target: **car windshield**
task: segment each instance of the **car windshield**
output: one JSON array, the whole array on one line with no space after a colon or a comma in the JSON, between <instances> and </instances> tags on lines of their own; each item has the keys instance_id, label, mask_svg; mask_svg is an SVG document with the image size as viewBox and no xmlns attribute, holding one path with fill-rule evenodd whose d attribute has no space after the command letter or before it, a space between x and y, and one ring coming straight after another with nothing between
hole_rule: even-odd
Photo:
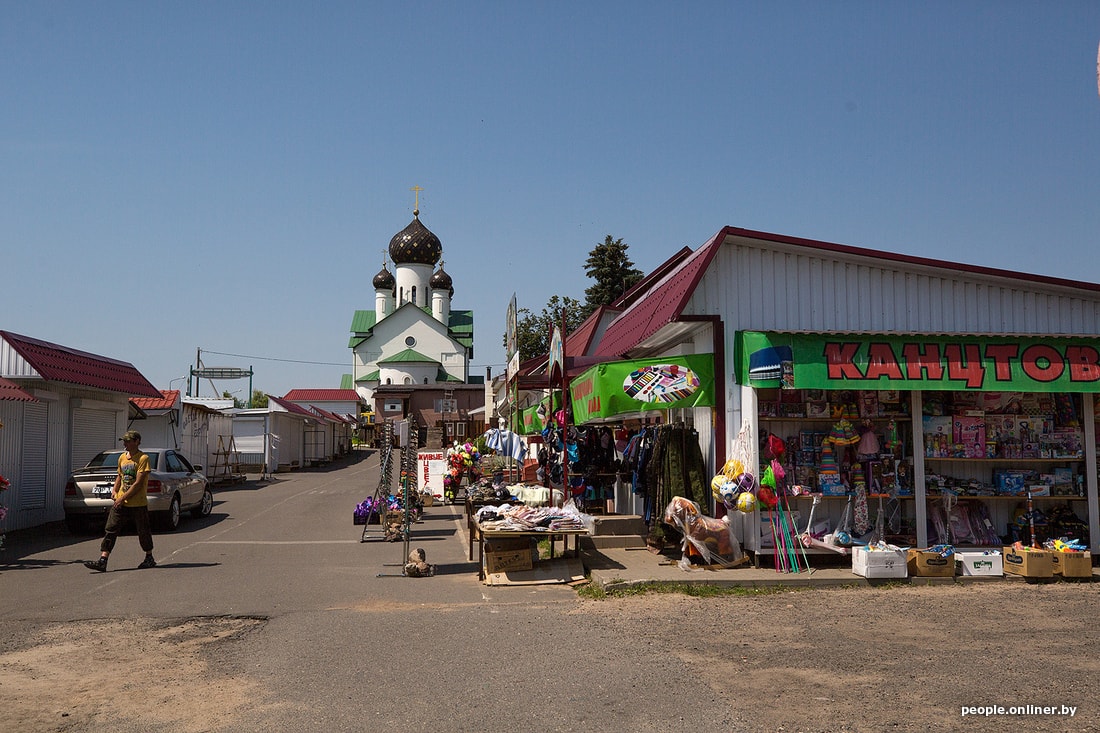
<instances>
[{"instance_id":1,"label":"car windshield","mask_svg":"<svg viewBox=\"0 0 1100 733\"><path fill-rule=\"evenodd\" d=\"M107 451L99 454L89 461L86 467L91 468L117 468L119 458L124 451ZM157 466L158 453L147 453L151 470L155 470Z\"/></svg>"}]
</instances>

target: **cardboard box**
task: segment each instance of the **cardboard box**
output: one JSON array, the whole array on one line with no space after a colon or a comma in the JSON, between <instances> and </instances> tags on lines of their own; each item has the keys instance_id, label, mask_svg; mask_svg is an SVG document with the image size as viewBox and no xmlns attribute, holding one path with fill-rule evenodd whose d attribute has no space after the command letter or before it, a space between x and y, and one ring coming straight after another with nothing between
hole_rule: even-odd
<instances>
[{"instance_id":1,"label":"cardboard box","mask_svg":"<svg viewBox=\"0 0 1100 733\"><path fill-rule=\"evenodd\" d=\"M982 552L973 551L969 552L955 552L955 562L957 573L963 576L984 576L1001 577L1004 573L1003 557L999 551Z\"/></svg>"},{"instance_id":2,"label":"cardboard box","mask_svg":"<svg viewBox=\"0 0 1100 733\"><path fill-rule=\"evenodd\" d=\"M1090 551L1069 553L1063 552L1051 552L1053 573L1065 577L1087 578L1092 576L1092 560Z\"/></svg>"},{"instance_id":3,"label":"cardboard box","mask_svg":"<svg viewBox=\"0 0 1100 733\"><path fill-rule=\"evenodd\" d=\"M490 574L501 572L528 570L533 568L532 554L530 549L494 552L485 551L485 560L486 572Z\"/></svg>"},{"instance_id":4,"label":"cardboard box","mask_svg":"<svg viewBox=\"0 0 1100 733\"><path fill-rule=\"evenodd\" d=\"M533 568L533 557L532 540L528 537L499 537L485 540L484 551L485 572L490 573L523 570L529 570Z\"/></svg>"},{"instance_id":5,"label":"cardboard box","mask_svg":"<svg viewBox=\"0 0 1100 733\"><path fill-rule=\"evenodd\" d=\"M955 573L955 560L953 555L945 557L937 552L913 549L908 549L907 554L907 570L910 575L916 577L953 577Z\"/></svg>"},{"instance_id":6,"label":"cardboard box","mask_svg":"<svg viewBox=\"0 0 1100 733\"><path fill-rule=\"evenodd\" d=\"M853 573L866 578L907 578L907 559L904 550L891 551L887 550L878 550L870 551L865 547L858 546L853 548Z\"/></svg>"},{"instance_id":7,"label":"cardboard box","mask_svg":"<svg viewBox=\"0 0 1100 733\"><path fill-rule=\"evenodd\" d=\"M1026 550L1018 552L1010 546L1003 548L1003 564L1005 573L1032 578L1053 578L1053 561L1051 552L1043 550Z\"/></svg>"}]
</instances>

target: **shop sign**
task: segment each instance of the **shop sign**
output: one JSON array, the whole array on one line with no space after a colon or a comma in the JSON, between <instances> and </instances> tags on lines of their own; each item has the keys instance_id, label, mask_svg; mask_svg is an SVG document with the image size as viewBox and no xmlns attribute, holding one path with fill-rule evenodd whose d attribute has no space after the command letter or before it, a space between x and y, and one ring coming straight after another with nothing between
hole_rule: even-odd
<instances>
[{"instance_id":1,"label":"shop sign","mask_svg":"<svg viewBox=\"0 0 1100 733\"><path fill-rule=\"evenodd\" d=\"M645 411L697 407L711 407L715 405L713 354L692 354L639 360L603 363L592 367L570 382L570 390L574 423L583 424L593 419Z\"/></svg>"},{"instance_id":2,"label":"shop sign","mask_svg":"<svg viewBox=\"0 0 1100 733\"><path fill-rule=\"evenodd\" d=\"M419 488L421 493L429 493L437 497L443 497L443 478L447 471L446 455L444 451L436 451L419 451L417 456Z\"/></svg>"},{"instance_id":3,"label":"shop sign","mask_svg":"<svg viewBox=\"0 0 1100 733\"><path fill-rule=\"evenodd\" d=\"M836 389L897 389L920 390L1052 392L1100 392L1100 339L983 337L923 335L796 334L748 331L739 333L738 383L761 387Z\"/></svg>"}]
</instances>

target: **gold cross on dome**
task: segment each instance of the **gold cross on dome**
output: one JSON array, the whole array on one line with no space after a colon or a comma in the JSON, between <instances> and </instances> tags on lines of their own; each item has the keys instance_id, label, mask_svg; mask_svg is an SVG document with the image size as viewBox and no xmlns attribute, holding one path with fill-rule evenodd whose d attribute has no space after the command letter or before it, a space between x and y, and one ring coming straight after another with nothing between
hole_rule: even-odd
<instances>
[{"instance_id":1,"label":"gold cross on dome","mask_svg":"<svg viewBox=\"0 0 1100 733\"><path fill-rule=\"evenodd\" d=\"M414 192L415 198L414 209L418 211L419 207L419 193L424 189L415 184L410 190Z\"/></svg>"}]
</instances>

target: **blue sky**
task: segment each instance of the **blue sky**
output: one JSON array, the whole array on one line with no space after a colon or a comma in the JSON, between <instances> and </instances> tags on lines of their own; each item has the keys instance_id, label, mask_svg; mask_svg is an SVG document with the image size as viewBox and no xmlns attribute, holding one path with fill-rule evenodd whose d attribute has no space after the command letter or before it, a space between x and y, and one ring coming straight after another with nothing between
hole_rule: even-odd
<instances>
[{"instance_id":1,"label":"blue sky","mask_svg":"<svg viewBox=\"0 0 1100 733\"><path fill-rule=\"evenodd\" d=\"M349 328L354 310L374 308L371 280L391 237L412 220L413 185L421 186L421 219L443 242L445 266L455 281L454 308L475 310L474 374L504 371L502 337L508 299L539 312L554 293L584 299L584 259L607 234L623 238L637 267L647 272L685 245L695 248L727 225L895 252L1100 282L1100 105L1096 72L1100 2L429 2L412 3L78 2L0 3L0 279L4 296L0 328L134 363L158 388L185 374L201 348L206 365L253 367L255 387L278 396L293 388L335 387L350 369Z\"/></svg>"}]
</instances>

